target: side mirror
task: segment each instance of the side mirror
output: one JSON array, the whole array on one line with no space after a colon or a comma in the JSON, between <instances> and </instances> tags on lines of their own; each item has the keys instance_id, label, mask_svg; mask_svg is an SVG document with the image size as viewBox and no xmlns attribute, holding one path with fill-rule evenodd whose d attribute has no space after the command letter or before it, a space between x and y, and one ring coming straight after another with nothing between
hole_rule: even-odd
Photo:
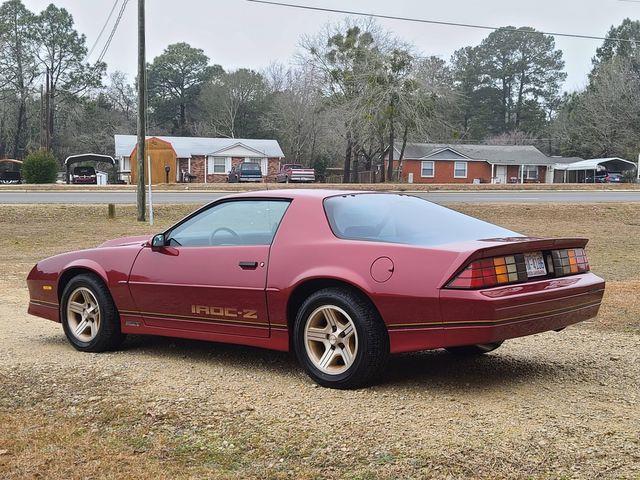
<instances>
[{"instance_id":1,"label":"side mirror","mask_svg":"<svg viewBox=\"0 0 640 480\"><path fill-rule=\"evenodd\" d=\"M153 236L151 243L151 248L156 249L161 248L166 246L166 242L165 235L162 233Z\"/></svg>"}]
</instances>

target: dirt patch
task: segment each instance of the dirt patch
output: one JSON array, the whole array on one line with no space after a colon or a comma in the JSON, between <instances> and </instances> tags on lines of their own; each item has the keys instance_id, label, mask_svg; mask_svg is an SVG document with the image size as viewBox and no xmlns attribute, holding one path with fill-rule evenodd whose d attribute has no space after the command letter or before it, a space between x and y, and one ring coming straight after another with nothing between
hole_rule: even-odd
<instances>
[{"instance_id":1,"label":"dirt patch","mask_svg":"<svg viewBox=\"0 0 640 480\"><path fill-rule=\"evenodd\" d=\"M608 279L607 293L599 318L558 333L552 332L507 342L498 351L480 359L456 359L441 351L394 356L383 383L370 389L344 392L318 388L300 370L290 355L237 346L149 337L129 338L121 351L105 354L82 354L69 347L59 325L26 315L25 275L37 259L63 251L92 246L115 236L156 232L189 212L192 206L158 207L156 228L135 224L132 207L118 207L118 219L106 221L106 206L0 206L0 433L0 477L5 478L381 478L640 478L640 310L636 299L640 286L637 205L459 205L455 208L531 235L588 236L592 269Z\"/></svg>"}]
</instances>

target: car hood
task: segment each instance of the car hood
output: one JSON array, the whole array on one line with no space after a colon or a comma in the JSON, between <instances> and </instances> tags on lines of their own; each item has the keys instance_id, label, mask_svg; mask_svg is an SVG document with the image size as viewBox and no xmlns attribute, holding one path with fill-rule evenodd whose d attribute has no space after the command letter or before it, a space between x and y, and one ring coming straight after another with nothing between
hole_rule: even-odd
<instances>
[{"instance_id":1,"label":"car hood","mask_svg":"<svg viewBox=\"0 0 640 480\"><path fill-rule=\"evenodd\" d=\"M149 241L150 237L149 235L140 235L138 236L130 236L122 237L106 241L99 246L99 248L106 247L126 246L135 245L141 245Z\"/></svg>"}]
</instances>

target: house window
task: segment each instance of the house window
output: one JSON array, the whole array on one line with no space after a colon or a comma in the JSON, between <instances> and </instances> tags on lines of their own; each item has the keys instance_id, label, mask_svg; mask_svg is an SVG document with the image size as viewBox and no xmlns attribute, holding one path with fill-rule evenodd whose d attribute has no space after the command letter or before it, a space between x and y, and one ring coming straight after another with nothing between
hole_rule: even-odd
<instances>
[{"instance_id":1,"label":"house window","mask_svg":"<svg viewBox=\"0 0 640 480\"><path fill-rule=\"evenodd\" d=\"M208 157L207 174L226 174L230 169L230 160L226 157Z\"/></svg>"},{"instance_id":2,"label":"house window","mask_svg":"<svg viewBox=\"0 0 640 480\"><path fill-rule=\"evenodd\" d=\"M525 179L530 180L537 180L538 178L538 166L527 165L523 167L524 169L524 175Z\"/></svg>"},{"instance_id":3,"label":"house window","mask_svg":"<svg viewBox=\"0 0 640 480\"><path fill-rule=\"evenodd\" d=\"M460 162L456 161L455 163L454 161L454 178L467 178L467 162Z\"/></svg>"},{"instance_id":4,"label":"house window","mask_svg":"<svg viewBox=\"0 0 640 480\"><path fill-rule=\"evenodd\" d=\"M263 176L267 176L268 174L268 159L266 158L252 157L246 157L243 162L249 162L256 163L260 164L261 170L261 172Z\"/></svg>"},{"instance_id":5,"label":"house window","mask_svg":"<svg viewBox=\"0 0 640 480\"><path fill-rule=\"evenodd\" d=\"M435 173L435 165L434 161L422 161L421 164L421 176L424 177L433 178Z\"/></svg>"}]
</instances>

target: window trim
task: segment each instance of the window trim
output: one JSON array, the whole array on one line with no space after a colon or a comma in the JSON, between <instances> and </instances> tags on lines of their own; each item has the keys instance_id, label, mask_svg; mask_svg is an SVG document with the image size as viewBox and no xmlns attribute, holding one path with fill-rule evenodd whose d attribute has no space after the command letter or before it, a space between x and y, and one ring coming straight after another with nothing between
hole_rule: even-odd
<instances>
[{"instance_id":1,"label":"window trim","mask_svg":"<svg viewBox=\"0 0 640 480\"><path fill-rule=\"evenodd\" d=\"M527 180L538 180L540 176L539 173L539 169L537 165L522 165L521 167L524 171L524 179ZM529 173L533 171L535 168L535 176L529 176Z\"/></svg>"},{"instance_id":2,"label":"window trim","mask_svg":"<svg viewBox=\"0 0 640 480\"><path fill-rule=\"evenodd\" d=\"M277 226L274 234L271 243L264 246L271 246L279 231L280 226L288 211L293 199L289 197L247 197L245 198L233 198L217 200L196 210L162 232L166 240L168 240L171 232L175 229L199 214L225 203L253 201L281 201L289 203ZM222 245L212 245L208 246L171 246L171 248L213 248L222 247ZM146 246L151 246L151 242L149 241ZM227 248L229 246L223 246Z\"/></svg>"},{"instance_id":3,"label":"window trim","mask_svg":"<svg viewBox=\"0 0 640 480\"><path fill-rule=\"evenodd\" d=\"M436 164L434 160L421 160L421 178L434 178L435 176L435 164ZM429 175L425 175L424 172L424 164L426 163L431 163L432 165L431 169L433 174Z\"/></svg>"},{"instance_id":4,"label":"window trim","mask_svg":"<svg viewBox=\"0 0 640 480\"><path fill-rule=\"evenodd\" d=\"M206 164L207 170L207 175L226 175L231 169L231 157L220 156L214 155L210 155L206 157L207 166ZM224 172L215 172L215 159L224 159Z\"/></svg>"},{"instance_id":5,"label":"window trim","mask_svg":"<svg viewBox=\"0 0 640 480\"><path fill-rule=\"evenodd\" d=\"M466 161L454 161L453 176L457 179L464 179L468 178L468 162ZM457 165L459 164L464 164L464 175L462 176L456 174L456 170L458 170Z\"/></svg>"}]
</instances>

